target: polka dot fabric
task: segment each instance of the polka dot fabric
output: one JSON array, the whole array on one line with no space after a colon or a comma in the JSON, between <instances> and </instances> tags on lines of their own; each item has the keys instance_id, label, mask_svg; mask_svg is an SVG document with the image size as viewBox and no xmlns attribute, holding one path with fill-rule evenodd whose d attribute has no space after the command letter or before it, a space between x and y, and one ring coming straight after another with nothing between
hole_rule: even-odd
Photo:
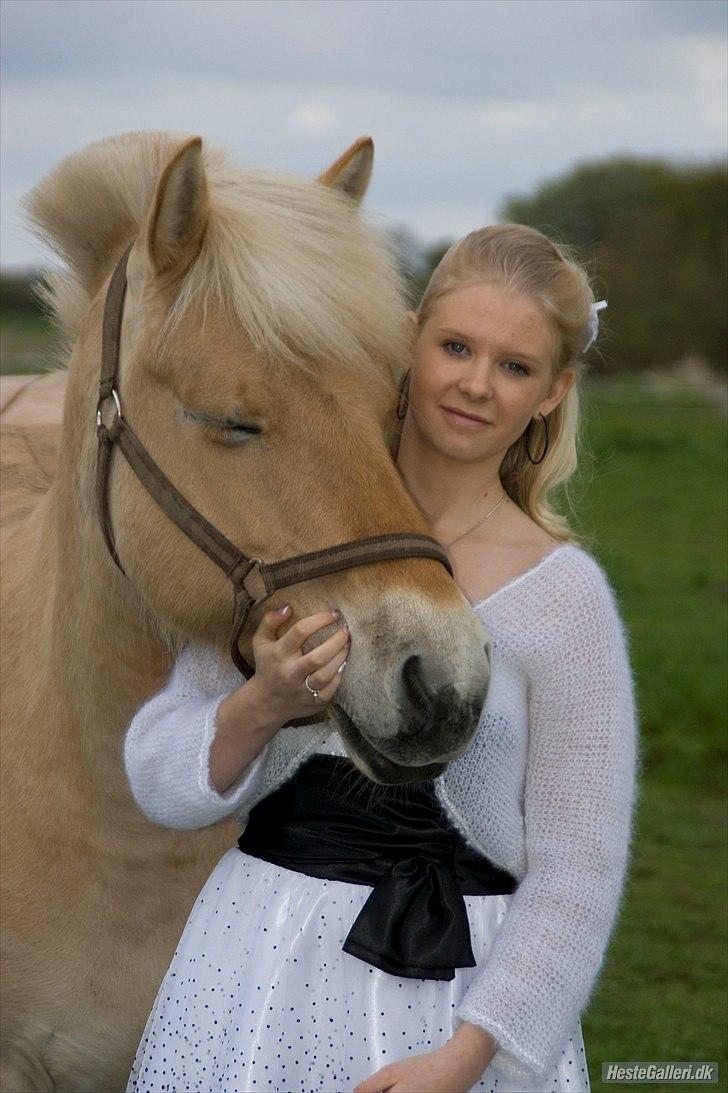
<instances>
[{"instance_id":1,"label":"polka dot fabric","mask_svg":"<svg viewBox=\"0 0 728 1093\"><path fill-rule=\"evenodd\" d=\"M236 847L222 856L195 902L144 1029L127 1084L127 1093L241 1093L251 1091L346 1093L385 1064L433 1050L447 1041L459 1024L454 1011L479 968L458 968L452 981L401 978L382 971L340 950L342 943L371 890L369 886L309 877L240 852ZM502 1093L549 1091L577 1093L590 1089L581 1029L578 1022L561 1049L557 1063L535 1084L527 1084L491 1063L473 1089ZM478 966L483 963L507 911L512 895L465 896L473 949Z\"/></svg>"}]
</instances>

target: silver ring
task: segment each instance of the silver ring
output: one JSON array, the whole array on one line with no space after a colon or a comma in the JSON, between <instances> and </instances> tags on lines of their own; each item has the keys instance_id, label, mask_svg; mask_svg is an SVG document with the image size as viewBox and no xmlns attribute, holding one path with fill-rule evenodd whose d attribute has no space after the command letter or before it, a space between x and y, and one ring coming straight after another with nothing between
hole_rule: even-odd
<instances>
[{"instance_id":1,"label":"silver ring","mask_svg":"<svg viewBox=\"0 0 728 1093\"><path fill-rule=\"evenodd\" d=\"M112 388L110 396L107 396L99 401L97 408L96 420L98 426L102 425L101 407L108 397L112 397L115 404L116 416L120 421L122 418L122 414L120 400L116 390Z\"/></svg>"},{"instance_id":2,"label":"silver ring","mask_svg":"<svg viewBox=\"0 0 728 1093\"><path fill-rule=\"evenodd\" d=\"M308 673L310 674L306 676L305 685L309 692L313 694L314 698L314 701L318 701L319 695L319 691L311 688L308 681L312 673Z\"/></svg>"}]
</instances>

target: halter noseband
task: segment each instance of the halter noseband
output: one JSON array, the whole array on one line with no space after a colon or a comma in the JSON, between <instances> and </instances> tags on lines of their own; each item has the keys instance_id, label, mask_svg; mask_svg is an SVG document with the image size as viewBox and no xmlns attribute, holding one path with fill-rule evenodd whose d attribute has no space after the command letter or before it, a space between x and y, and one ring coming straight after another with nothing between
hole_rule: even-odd
<instances>
[{"instance_id":1,"label":"halter noseband","mask_svg":"<svg viewBox=\"0 0 728 1093\"><path fill-rule=\"evenodd\" d=\"M250 679L255 670L240 654L239 639L252 609L260 605L279 589L345 569L374 562L416 556L430 557L442 563L453 577L452 566L440 543L434 537L417 533L389 533L345 543L271 563L247 556L210 523L172 484L123 418L118 390L118 371L122 320L127 283L126 270L131 246L123 254L112 276L107 292L103 317L101 371L96 420L98 442L96 486L98 512L105 541L116 566L126 576L116 550L110 516L108 483L114 446L118 445L137 478L166 514L224 573L233 586L234 606L230 645L231 658L242 675ZM110 398L114 400L114 418L108 427L102 420L101 405ZM311 724L320 717L294 719L290 724Z\"/></svg>"}]
</instances>

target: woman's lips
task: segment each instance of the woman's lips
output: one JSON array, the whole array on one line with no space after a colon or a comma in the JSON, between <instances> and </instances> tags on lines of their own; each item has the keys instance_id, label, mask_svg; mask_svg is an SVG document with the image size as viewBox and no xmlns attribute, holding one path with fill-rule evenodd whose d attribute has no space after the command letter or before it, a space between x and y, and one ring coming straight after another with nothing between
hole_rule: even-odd
<instances>
[{"instance_id":1,"label":"woman's lips","mask_svg":"<svg viewBox=\"0 0 728 1093\"><path fill-rule=\"evenodd\" d=\"M490 424L484 421L479 421L443 407L442 408L447 419L453 424L461 428L470 429L483 429Z\"/></svg>"}]
</instances>

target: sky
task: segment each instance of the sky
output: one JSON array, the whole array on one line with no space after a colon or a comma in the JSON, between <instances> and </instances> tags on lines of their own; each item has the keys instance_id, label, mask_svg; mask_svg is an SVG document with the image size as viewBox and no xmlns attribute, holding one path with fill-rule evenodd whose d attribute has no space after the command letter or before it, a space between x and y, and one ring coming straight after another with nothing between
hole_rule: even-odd
<instances>
[{"instance_id":1,"label":"sky","mask_svg":"<svg viewBox=\"0 0 728 1093\"><path fill-rule=\"evenodd\" d=\"M101 137L151 127L201 136L225 145L239 164L268 166L314 178L359 136L369 134L375 142L374 176L365 200L366 215L379 227L409 231L425 245L452 240L496 219L506 197L531 194L540 183L561 176L578 164L620 154L663 157L682 162L716 160L726 152L726 5L723 0L2 0L1 181L0 260L6 269L48 265L52 257L24 226L18 200L65 155Z\"/></svg>"}]
</instances>

